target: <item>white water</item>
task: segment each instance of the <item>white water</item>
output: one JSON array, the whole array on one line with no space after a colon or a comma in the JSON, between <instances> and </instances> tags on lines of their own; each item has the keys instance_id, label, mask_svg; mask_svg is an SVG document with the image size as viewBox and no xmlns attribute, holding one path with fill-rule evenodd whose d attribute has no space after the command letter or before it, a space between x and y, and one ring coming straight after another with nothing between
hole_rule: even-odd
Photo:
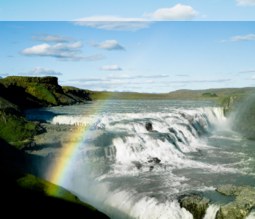
<instances>
[{"instance_id":1,"label":"white water","mask_svg":"<svg viewBox=\"0 0 255 219\"><path fill-rule=\"evenodd\" d=\"M212 191L217 185L228 183L229 178L234 183L242 179L243 175L250 176L247 172L252 165L248 162L247 153L240 151L241 138L229 129L229 122L224 116L222 107L210 106L206 103L188 102L190 103L165 101L156 103L143 101L117 101L112 103L96 115L89 115L81 108L64 107L50 109L56 114L50 121L54 124L64 124L84 126L90 127L83 144L79 149L80 155L76 158L76 162L71 164L71 170L63 186L76 193L84 200L88 201L115 219L130 218L150 219L159 218L169 218L173 219L192 218L192 215L180 206L177 200L181 193ZM214 218L219 207L213 204L207 209L205 219ZM145 126L149 121L152 125L153 131L146 130Z\"/></svg>"},{"instance_id":2,"label":"white water","mask_svg":"<svg viewBox=\"0 0 255 219\"><path fill-rule=\"evenodd\" d=\"M205 215L203 219L213 219L215 218L218 211L220 207L221 206L217 205L211 204L213 205L209 205L209 207L208 207Z\"/></svg>"},{"instance_id":3,"label":"white water","mask_svg":"<svg viewBox=\"0 0 255 219\"><path fill-rule=\"evenodd\" d=\"M253 211L245 218L248 219L255 219L255 211Z\"/></svg>"}]
</instances>

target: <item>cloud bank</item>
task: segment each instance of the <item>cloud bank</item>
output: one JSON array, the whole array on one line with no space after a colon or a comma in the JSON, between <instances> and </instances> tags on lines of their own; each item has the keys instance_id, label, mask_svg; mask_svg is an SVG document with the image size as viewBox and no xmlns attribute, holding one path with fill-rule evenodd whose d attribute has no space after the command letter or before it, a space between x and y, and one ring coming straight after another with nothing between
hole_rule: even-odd
<instances>
[{"instance_id":1,"label":"cloud bank","mask_svg":"<svg viewBox=\"0 0 255 219\"><path fill-rule=\"evenodd\" d=\"M106 30L131 31L133 31L149 27L150 26L150 22L146 19L142 18L130 18L115 16L111 16L105 15L107 16L94 16L76 19L73 23L80 26L84 26L89 27Z\"/></svg>"},{"instance_id":2,"label":"cloud bank","mask_svg":"<svg viewBox=\"0 0 255 219\"><path fill-rule=\"evenodd\" d=\"M133 31L149 27L154 21L162 21L185 20L189 20L193 19L198 16L199 13L192 7L188 5L181 4L177 4L172 7L166 8L160 8L150 13L146 13L140 17L124 17L108 15L97 16L93 16L76 19L72 22L77 25L95 28L99 29L110 30Z\"/></svg>"}]
</instances>

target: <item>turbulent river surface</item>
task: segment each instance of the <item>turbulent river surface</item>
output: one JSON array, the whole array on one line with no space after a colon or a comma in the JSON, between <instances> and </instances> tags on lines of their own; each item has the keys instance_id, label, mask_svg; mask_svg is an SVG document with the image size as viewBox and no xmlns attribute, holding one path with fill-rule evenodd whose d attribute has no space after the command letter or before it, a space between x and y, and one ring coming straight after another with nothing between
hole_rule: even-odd
<instances>
[{"instance_id":1,"label":"turbulent river surface","mask_svg":"<svg viewBox=\"0 0 255 219\"><path fill-rule=\"evenodd\" d=\"M213 200L205 215L206 219L213 219L218 209L218 203L222 202L221 198L216 196L214 191L217 186L226 184L243 185L254 185L255 177L255 163L254 142L243 138L239 133L232 131L232 127L238 124L232 124L231 119L224 117L223 109L208 101L138 100L110 100L106 101L98 101L83 105L46 108L39 111L31 111L29 115L31 119L42 119L54 124L69 124L84 127L86 131L79 142L76 156L70 167L62 186L67 188L75 193L82 199L91 203L111 217L116 219L129 218L149 219L164 218L179 219L192 218L191 214L179 205L178 200L179 196L188 192L203 192Z\"/></svg>"}]
</instances>

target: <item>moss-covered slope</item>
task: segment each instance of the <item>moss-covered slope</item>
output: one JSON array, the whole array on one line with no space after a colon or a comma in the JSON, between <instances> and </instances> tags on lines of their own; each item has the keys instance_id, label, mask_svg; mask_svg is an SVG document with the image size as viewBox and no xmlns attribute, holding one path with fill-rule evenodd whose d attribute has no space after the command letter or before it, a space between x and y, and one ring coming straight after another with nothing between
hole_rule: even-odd
<instances>
[{"instance_id":1,"label":"moss-covered slope","mask_svg":"<svg viewBox=\"0 0 255 219\"><path fill-rule=\"evenodd\" d=\"M23 147L32 142L33 136L39 132L39 127L38 123L32 122L27 121L19 112L12 108L7 108L9 109L4 109L0 110L0 137L14 146L21 149Z\"/></svg>"},{"instance_id":2,"label":"moss-covered slope","mask_svg":"<svg viewBox=\"0 0 255 219\"><path fill-rule=\"evenodd\" d=\"M81 90L74 93L70 92L70 90L63 89L58 83L57 77L28 77L14 76L10 76L0 80L0 96L24 109L27 108L40 107L47 106L66 105L73 104L79 102L84 102L90 99L89 94Z\"/></svg>"},{"instance_id":3,"label":"moss-covered slope","mask_svg":"<svg viewBox=\"0 0 255 219\"><path fill-rule=\"evenodd\" d=\"M69 215L75 218L109 218L89 205L82 202L74 195L65 189L33 175L31 174L39 174L39 173L43 167L45 161L40 157L29 155L22 151L16 149L4 141L0 139L0 167L1 177L0 184L1 190L0 194L1 204L1 210L0 215L4 218L2 215L8 216L8 218L12 218L18 214L19 217L32 218L45 216L49 217L53 215L64 218Z\"/></svg>"}]
</instances>

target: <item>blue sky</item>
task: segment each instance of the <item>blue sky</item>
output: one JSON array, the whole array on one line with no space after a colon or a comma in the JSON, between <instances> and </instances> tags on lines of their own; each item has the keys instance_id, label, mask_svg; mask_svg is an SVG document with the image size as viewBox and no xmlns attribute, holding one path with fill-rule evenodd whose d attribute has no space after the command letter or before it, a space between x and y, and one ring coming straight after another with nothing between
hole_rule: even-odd
<instances>
[{"instance_id":1,"label":"blue sky","mask_svg":"<svg viewBox=\"0 0 255 219\"><path fill-rule=\"evenodd\" d=\"M68 85L95 90L154 92L167 92L179 89L198 89L228 87L242 87L255 85L255 62L254 58L255 40L255 0L226 0L222 3L218 0L212 0L208 3L202 0L170 1L163 0L155 1L125 1L113 0L109 2L96 0L92 2L77 0L63 2L56 0L39 2L30 0L17 1L13 0L0 0L0 76L17 75L43 76L48 75L58 76L61 85Z\"/></svg>"},{"instance_id":2,"label":"blue sky","mask_svg":"<svg viewBox=\"0 0 255 219\"><path fill-rule=\"evenodd\" d=\"M34 0L0 0L0 20L31 20L66 21L94 16L111 16L135 18L148 18L148 15L153 13L161 9L169 9L179 4L188 6L196 12L192 18L194 20L255 20L255 0L181 0L120 0L92 0L46 0L42 1ZM180 9L185 13L189 13L191 11ZM161 16L164 11L161 10Z\"/></svg>"}]
</instances>

